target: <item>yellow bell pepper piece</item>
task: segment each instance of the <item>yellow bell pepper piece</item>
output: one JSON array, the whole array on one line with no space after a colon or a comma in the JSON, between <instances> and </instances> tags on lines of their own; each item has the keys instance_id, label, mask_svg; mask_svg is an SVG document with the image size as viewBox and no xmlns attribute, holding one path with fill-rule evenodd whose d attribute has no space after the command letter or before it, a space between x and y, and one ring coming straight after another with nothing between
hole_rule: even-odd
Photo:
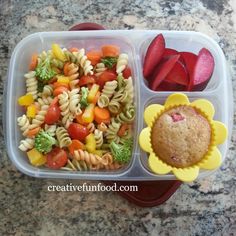
<instances>
[{"instance_id":1,"label":"yellow bell pepper piece","mask_svg":"<svg viewBox=\"0 0 236 236\"><path fill-rule=\"evenodd\" d=\"M104 152L104 150L96 150L91 152L91 153L95 154L101 157L103 156Z\"/></svg>"},{"instance_id":2,"label":"yellow bell pepper piece","mask_svg":"<svg viewBox=\"0 0 236 236\"><path fill-rule=\"evenodd\" d=\"M95 84L94 83L90 90L87 98L88 102L91 103L94 99L99 89L99 85Z\"/></svg>"},{"instance_id":3,"label":"yellow bell pepper piece","mask_svg":"<svg viewBox=\"0 0 236 236\"><path fill-rule=\"evenodd\" d=\"M96 149L96 141L93 133L89 134L86 138L85 141L86 145L85 143L86 150L90 153L94 153Z\"/></svg>"},{"instance_id":4,"label":"yellow bell pepper piece","mask_svg":"<svg viewBox=\"0 0 236 236\"><path fill-rule=\"evenodd\" d=\"M31 105L34 101L33 95L29 93L30 94L27 94L23 96L19 97L18 102L20 106L27 106Z\"/></svg>"},{"instance_id":5,"label":"yellow bell pepper piece","mask_svg":"<svg viewBox=\"0 0 236 236\"><path fill-rule=\"evenodd\" d=\"M52 51L54 56L58 59L62 61L66 61L67 60L65 56L65 55L62 50L58 44L52 44Z\"/></svg>"},{"instance_id":6,"label":"yellow bell pepper piece","mask_svg":"<svg viewBox=\"0 0 236 236\"><path fill-rule=\"evenodd\" d=\"M38 152L34 147L33 149L27 152L27 155L31 164L35 166L40 166L45 164L46 162L46 155L45 157L42 153Z\"/></svg>"},{"instance_id":7,"label":"yellow bell pepper piece","mask_svg":"<svg viewBox=\"0 0 236 236\"><path fill-rule=\"evenodd\" d=\"M27 113L26 114L28 118L34 118L36 115L37 108L36 107L34 104L31 104L31 105L27 107Z\"/></svg>"},{"instance_id":8,"label":"yellow bell pepper piece","mask_svg":"<svg viewBox=\"0 0 236 236\"><path fill-rule=\"evenodd\" d=\"M65 84L69 84L70 80L69 77L63 76L57 76L57 82Z\"/></svg>"},{"instance_id":9,"label":"yellow bell pepper piece","mask_svg":"<svg viewBox=\"0 0 236 236\"><path fill-rule=\"evenodd\" d=\"M88 123L92 123L94 119L94 112L95 104L89 104L85 109L84 114L83 112L82 118L83 122Z\"/></svg>"}]
</instances>

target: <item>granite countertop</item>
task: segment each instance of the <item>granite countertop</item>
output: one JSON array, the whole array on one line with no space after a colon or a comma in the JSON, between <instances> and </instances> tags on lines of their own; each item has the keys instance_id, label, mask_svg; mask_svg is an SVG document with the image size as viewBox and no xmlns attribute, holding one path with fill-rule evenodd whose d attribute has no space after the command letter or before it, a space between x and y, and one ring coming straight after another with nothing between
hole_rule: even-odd
<instances>
[{"instance_id":1,"label":"granite countertop","mask_svg":"<svg viewBox=\"0 0 236 236\"><path fill-rule=\"evenodd\" d=\"M235 148L236 138L236 124L234 120L231 145L225 162L218 172L208 178L189 184L183 184L173 196L164 204L158 207L148 208L142 208L131 204L115 193L109 192L48 192L47 187L51 184L64 184L69 183L82 184L82 181L36 179L27 176L16 170L7 156L3 136L3 130L1 125L0 147L0 235L138 235L236 235L236 152ZM1 29L0 36L1 40L0 49L0 103L2 103L3 84L6 79L8 65L11 54L16 44L24 37L34 32L66 30L73 25L79 22L96 22L110 29L158 29L181 30L194 30L202 32L214 38L221 46L226 56L233 81L233 87L236 88L236 5L234 0L160 0L158 4L154 0L144 1L115 1L111 4L107 1L54 1L28 1L11 1L0 1L0 23ZM94 184L94 181L85 181L89 184Z\"/></svg>"}]
</instances>

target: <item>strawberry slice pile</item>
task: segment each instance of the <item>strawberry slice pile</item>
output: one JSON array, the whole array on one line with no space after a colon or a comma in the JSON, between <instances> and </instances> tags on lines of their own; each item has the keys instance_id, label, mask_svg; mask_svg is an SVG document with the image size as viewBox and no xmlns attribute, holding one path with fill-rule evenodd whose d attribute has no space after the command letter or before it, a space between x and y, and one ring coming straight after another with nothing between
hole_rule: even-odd
<instances>
[{"instance_id":1,"label":"strawberry slice pile","mask_svg":"<svg viewBox=\"0 0 236 236\"><path fill-rule=\"evenodd\" d=\"M157 91L200 91L204 90L211 78L215 66L214 59L212 55L208 49L202 48L197 55L193 53L189 52L179 52L173 49L165 47L165 40L162 34L158 34L153 40L149 46L144 60L143 71L143 75L147 80L149 84L150 89Z\"/></svg>"}]
</instances>

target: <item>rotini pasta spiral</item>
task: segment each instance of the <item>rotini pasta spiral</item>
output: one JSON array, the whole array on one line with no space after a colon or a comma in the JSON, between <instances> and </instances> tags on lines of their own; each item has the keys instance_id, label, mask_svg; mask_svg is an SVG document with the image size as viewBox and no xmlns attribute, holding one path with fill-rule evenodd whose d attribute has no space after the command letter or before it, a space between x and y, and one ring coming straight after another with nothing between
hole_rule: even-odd
<instances>
[{"instance_id":1,"label":"rotini pasta spiral","mask_svg":"<svg viewBox=\"0 0 236 236\"><path fill-rule=\"evenodd\" d=\"M72 114L77 115L81 114L82 112L80 106L80 95L79 93L80 89L78 88L74 89L70 91L69 92L69 109Z\"/></svg>"},{"instance_id":2,"label":"rotini pasta spiral","mask_svg":"<svg viewBox=\"0 0 236 236\"><path fill-rule=\"evenodd\" d=\"M62 51L64 51L64 55L66 56L67 61L74 63L77 63L77 59L75 55L71 52L66 49L64 50Z\"/></svg>"},{"instance_id":3,"label":"rotini pasta spiral","mask_svg":"<svg viewBox=\"0 0 236 236\"><path fill-rule=\"evenodd\" d=\"M63 127L58 127L56 130L56 136L59 143L59 146L60 148L69 146L72 142L68 134L67 130Z\"/></svg>"},{"instance_id":4,"label":"rotini pasta spiral","mask_svg":"<svg viewBox=\"0 0 236 236\"><path fill-rule=\"evenodd\" d=\"M29 129L31 129L39 127L44 123L45 116L49 107L48 105L44 105L40 108L42 109L40 110L32 121L32 123L29 127Z\"/></svg>"},{"instance_id":5,"label":"rotini pasta spiral","mask_svg":"<svg viewBox=\"0 0 236 236\"><path fill-rule=\"evenodd\" d=\"M66 166L61 168L61 169L65 170L74 171L85 171L89 170L89 166L84 162L86 161L79 161L74 158L73 160L72 158L72 162L69 158Z\"/></svg>"},{"instance_id":6,"label":"rotini pasta spiral","mask_svg":"<svg viewBox=\"0 0 236 236\"><path fill-rule=\"evenodd\" d=\"M109 104L109 98L105 95L104 94L100 96L97 102L98 106L102 108L107 107Z\"/></svg>"},{"instance_id":7,"label":"rotini pasta spiral","mask_svg":"<svg viewBox=\"0 0 236 236\"><path fill-rule=\"evenodd\" d=\"M109 98L111 98L114 94L117 87L117 81L115 80L111 81L106 82L102 91L102 95L105 95Z\"/></svg>"},{"instance_id":8,"label":"rotini pasta spiral","mask_svg":"<svg viewBox=\"0 0 236 236\"><path fill-rule=\"evenodd\" d=\"M123 166L117 162L114 162L110 164L106 166L105 165L105 169L110 170L116 170L121 168Z\"/></svg>"},{"instance_id":9,"label":"rotini pasta spiral","mask_svg":"<svg viewBox=\"0 0 236 236\"><path fill-rule=\"evenodd\" d=\"M104 71L108 70L107 69L104 64L105 63L98 63L95 68L95 74L97 77L101 75Z\"/></svg>"},{"instance_id":10,"label":"rotini pasta spiral","mask_svg":"<svg viewBox=\"0 0 236 236\"><path fill-rule=\"evenodd\" d=\"M133 103L134 95L134 89L133 84L132 77L127 78L129 79L124 80L126 85L125 88L125 90L127 93L128 94L127 103Z\"/></svg>"},{"instance_id":11,"label":"rotini pasta spiral","mask_svg":"<svg viewBox=\"0 0 236 236\"><path fill-rule=\"evenodd\" d=\"M34 146L34 139L30 138L26 138L26 139L20 141L20 145L18 147L20 150L25 152L33 148Z\"/></svg>"},{"instance_id":12,"label":"rotini pasta spiral","mask_svg":"<svg viewBox=\"0 0 236 236\"><path fill-rule=\"evenodd\" d=\"M102 146L103 142L103 132L97 129L96 128L94 132L94 136L96 143L96 149L98 149Z\"/></svg>"},{"instance_id":13,"label":"rotini pasta spiral","mask_svg":"<svg viewBox=\"0 0 236 236\"><path fill-rule=\"evenodd\" d=\"M61 70L63 69L64 65L64 63L58 59L54 58L51 60L51 64L55 67Z\"/></svg>"},{"instance_id":14,"label":"rotini pasta spiral","mask_svg":"<svg viewBox=\"0 0 236 236\"><path fill-rule=\"evenodd\" d=\"M26 115L22 115L20 118L19 116L17 120L18 124L18 125L23 133L23 134L25 137L29 129L30 125L29 119L28 119Z\"/></svg>"},{"instance_id":15,"label":"rotini pasta spiral","mask_svg":"<svg viewBox=\"0 0 236 236\"><path fill-rule=\"evenodd\" d=\"M79 78L79 69L78 65L77 65L74 63L70 63L67 68L68 68L68 70L66 76L68 76L70 80L69 85L71 89L77 88L75 87L78 85L79 81L78 76Z\"/></svg>"},{"instance_id":16,"label":"rotini pasta spiral","mask_svg":"<svg viewBox=\"0 0 236 236\"><path fill-rule=\"evenodd\" d=\"M120 123L130 123L134 120L135 116L135 108L132 104L128 104L128 106L127 104L123 112L119 113L115 118L116 121Z\"/></svg>"},{"instance_id":17,"label":"rotini pasta spiral","mask_svg":"<svg viewBox=\"0 0 236 236\"><path fill-rule=\"evenodd\" d=\"M38 86L38 82L35 76L36 72L35 71L31 71L27 73L23 76L26 78L26 83L27 93L28 93L32 94L34 99L37 99L38 91L37 92Z\"/></svg>"},{"instance_id":18,"label":"rotini pasta spiral","mask_svg":"<svg viewBox=\"0 0 236 236\"><path fill-rule=\"evenodd\" d=\"M105 133L106 134L104 134L109 144L110 143L113 141L118 142L119 142L120 138L117 134L120 128L121 124L121 123L116 122L115 119L112 119L111 123L108 127L108 128Z\"/></svg>"},{"instance_id":19,"label":"rotini pasta spiral","mask_svg":"<svg viewBox=\"0 0 236 236\"><path fill-rule=\"evenodd\" d=\"M95 124L93 123L89 123L87 126L87 131L88 129L89 133L93 133L95 129Z\"/></svg>"},{"instance_id":20,"label":"rotini pasta spiral","mask_svg":"<svg viewBox=\"0 0 236 236\"><path fill-rule=\"evenodd\" d=\"M70 111L70 101L69 96L67 92L64 92L58 96L59 100L60 107L61 113L62 117L63 116L62 120L62 124L67 128L68 128L70 124L73 120L73 116Z\"/></svg>"},{"instance_id":21,"label":"rotini pasta spiral","mask_svg":"<svg viewBox=\"0 0 236 236\"><path fill-rule=\"evenodd\" d=\"M78 51L80 52L75 52L73 53L76 57L79 64L83 69L85 75L89 75L87 74L93 75L93 66L92 66L90 61L88 60L86 54L85 56L85 51L83 48Z\"/></svg>"},{"instance_id":22,"label":"rotini pasta spiral","mask_svg":"<svg viewBox=\"0 0 236 236\"><path fill-rule=\"evenodd\" d=\"M95 167L96 166L100 165L104 165L104 166L108 164L107 160L105 160L101 157L95 154L89 153L86 151L84 151L80 149L75 151L74 152L74 158L79 161L85 161L87 165L89 165L91 169Z\"/></svg>"},{"instance_id":23,"label":"rotini pasta spiral","mask_svg":"<svg viewBox=\"0 0 236 236\"><path fill-rule=\"evenodd\" d=\"M123 73L121 72L124 70L128 63L128 55L124 53L122 54L120 54L117 61L116 70L117 74Z\"/></svg>"},{"instance_id":24,"label":"rotini pasta spiral","mask_svg":"<svg viewBox=\"0 0 236 236\"><path fill-rule=\"evenodd\" d=\"M52 96L53 94L53 89L52 85L45 85L43 88L42 96L45 97Z\"/></svg>"},{"instance_id":25,"label":"rotini pasta spiral","mask_svg":"<svg viewBox=\"0 0 236 236\"><path fill-rule=\"evenodd\" d=\"M47 131L51 136L55 136L56 134L57 125L49 125L45 124L45 131Z\"/></svg>"},{"instance_id":26,"label":"rotini pasta spiral","mask_svg":"<svg viewBox=\"0 0 236 236\"><path fill-rule=\"evenodd\" d=\"M108 161L108 165L104 166L106 168L104 169L110 170L114 170L118 169L122 167L122 165L115 161L114 160L114 159L111 153L109 152L105 153L102 157L104 159Z\"/></svg>"},{"instance_id":27,"label":"rotini pasta spiral","mask_svg":"<svg viewBox=\"0 0 236 236\"><path fill-rule=\"evenodd\" d=\"M97 128L99 128L97 129L103 132L105 132L107 129L108 128L106 124L102 122L103 123L98 124Z\"/></svg>"},{"instance_id":28,"label":"rotini pasta spiral","mask_svg":"<svg viewBox=\"0 0 236 236\"><path fill-rule=\"evenodd\" d=\"M37 104L41 107L45 105L50 105L53 99L53 98L49 96L47 97L38 98L36 104Z\"/></svg>"}]
</instances>

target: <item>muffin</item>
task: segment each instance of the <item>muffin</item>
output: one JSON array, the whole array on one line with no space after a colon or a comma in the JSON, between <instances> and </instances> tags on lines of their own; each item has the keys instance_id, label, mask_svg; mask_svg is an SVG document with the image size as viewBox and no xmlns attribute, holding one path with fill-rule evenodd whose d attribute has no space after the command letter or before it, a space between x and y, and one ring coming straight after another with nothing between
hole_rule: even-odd
<instances>
[{"instance_id":1,"label":"muffin","mask_svg":"<svg viewBox=\"0 0 236 236\"><path fill-rule=\"evenodd\" d=\"M170 109L161 114L153 124L151 132L151 142L154 153L163 161L168 164L174 167L180 168L192 166L201 160L207 152L211 141L211 127L207 119L195 109L190 106L182 105L177 107Z\"/></svg>"}]
</instances>

